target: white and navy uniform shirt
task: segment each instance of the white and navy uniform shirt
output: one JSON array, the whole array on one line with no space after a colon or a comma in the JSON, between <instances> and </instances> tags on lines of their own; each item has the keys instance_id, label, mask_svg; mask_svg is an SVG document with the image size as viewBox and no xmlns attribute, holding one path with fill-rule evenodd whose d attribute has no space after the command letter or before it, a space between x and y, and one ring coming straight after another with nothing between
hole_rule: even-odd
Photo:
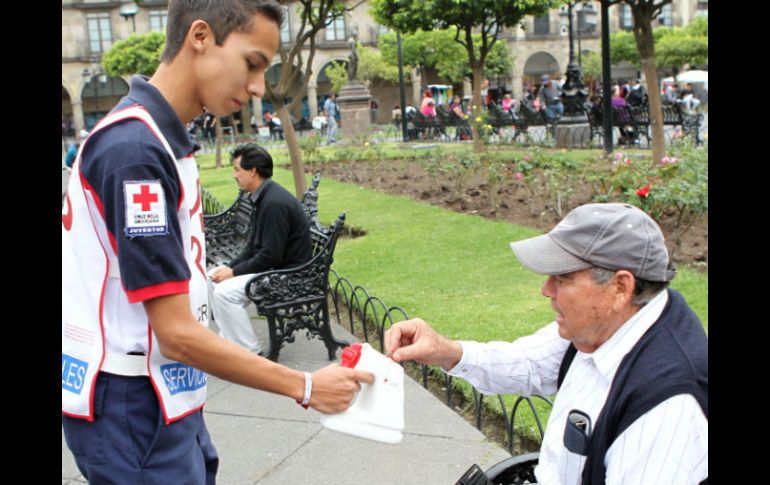
<instances>
[{"instance_id":1,"label":"white and navy uniform shirt","mask_svg":"<svg viewBox=\"0 0 770 485\"><path fill-rule=\"evenodd\" d=\"M107 354L145 353L148 357L147 373L152 380L162 406L166 424L179 419L201 408L205 400L206 375L198 370L162 357L142 303L162 295L189 294L193 314L202 324L207 325L205 258L205 244L198 172L192 153L194 146L183 124L161 93L144 78L134 75L129 93L91 132L83 144L74 164L62 217L62 409L66 415L93 420L93 384Z\"/></svg>"}]
</instances>

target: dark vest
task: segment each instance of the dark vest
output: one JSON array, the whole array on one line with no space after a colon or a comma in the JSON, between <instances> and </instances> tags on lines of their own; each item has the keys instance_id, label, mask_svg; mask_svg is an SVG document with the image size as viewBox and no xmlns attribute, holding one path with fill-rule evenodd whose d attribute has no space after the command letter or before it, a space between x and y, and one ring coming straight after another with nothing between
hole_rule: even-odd
<instances>
[{"instance_id":1,"label":"dark vest","mask_svg":"<svg viewBox=\"0 0 770 485\"><path fill-rule=\"evenodd\" d=\"M622 360L611 385L605 405L597 418L582 476L582 485L601 485L605 483L606 471L604 460L606 453L616 438L638 418L669 398L681 394L694 395L708 420L708 339L699 320L678 292L668 289L669 299L661 315ZM558 382L560 386L577 352L572 343L566 352L559 371Z\"/></svg>"}]
</instances>

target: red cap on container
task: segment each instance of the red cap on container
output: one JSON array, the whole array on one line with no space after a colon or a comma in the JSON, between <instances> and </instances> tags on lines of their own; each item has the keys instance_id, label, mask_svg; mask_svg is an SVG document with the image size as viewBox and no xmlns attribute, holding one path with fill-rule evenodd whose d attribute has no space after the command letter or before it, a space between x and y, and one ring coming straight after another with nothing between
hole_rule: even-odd
<instances>
[{"instance_id":1,"label":"red cap on container","mask_svg":"<svg viewBox=\"0 0 770 485\"><path fill-rule=\"evenodd\" d=\"M362 352L362 345L359 343L354 343L349 346L344 348L341 355L341 366L350 368L354 368L358 362L361 356Z\"/></svg>"}]
</instances>

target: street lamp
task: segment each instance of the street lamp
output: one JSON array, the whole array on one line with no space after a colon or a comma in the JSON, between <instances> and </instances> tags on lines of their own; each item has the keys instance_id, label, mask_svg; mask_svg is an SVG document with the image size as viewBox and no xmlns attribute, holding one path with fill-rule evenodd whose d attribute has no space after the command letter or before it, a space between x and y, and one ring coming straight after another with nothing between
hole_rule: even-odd
<instances>
[{"instance_id":1,"label":"street lamp","mask_svg":"<svg viewBox=\"0 0 770 485\"><path fill-rule=\"evenodd\" d=\"M611 80L610 71L611 67L610 60L609 16L609 0L600 0L601 4L601 34L602 56L602 108L603 112L602 121L604 137L603 136L605 154L609 154L613 152L612 126L611 85L610 87Z\"/></svg>"},{"instance_id":2,"label":"street lamp","mask_svg":"<svg viewBox=\"0 0 770 485\"><path fill-rule=\"evenodd\" d=\"M139 8L133 1L125 4L120 7L119 13L127 22L130 17L132 21L133 32L136 33L135 20L135 16L138 12Z\"/></svg>"},{"instance_id":3,"label":"street lamp","mask_svg":"<svg viewBox=\"0 0 770 485\"><path fill-rule=\"evenodd\" d=\"M396 30L397 38L397 51L398 57L399 79L401 118L402 138L402 142L406 142L408 141L406 113L406 102L404 81L402 48L400 32Z\"/></svg>"},{"instance_id":4,"label":"street lamp","mask_svg":"<svg viewBox=\"0 0 770 485\"><path fill-rule=\"evenodd\" d=\"M585 33L590 34L594 34L596 27L596 19L595 21L596 12L593 7L593 3L582 2L582 8L579 10L577 36L578 42L578 65L582 70L582 57L581 34Z\"/></svg>"},{"instance_id":5,"label":"street lamp","mask_svg":"<svg viewBox=\"0 0 770 485\"><path fill-rule=\"evenodd\" d=\"M577 1L569 1L567 10L569 30L569 61L566 74L566 80L562 88L562 98L564 103L565 115L571 117L585 117L585 103L588 93L583 81L581 68L575 62L573 35L573 29L572 10Z\"/></svg>"}]
</instances>

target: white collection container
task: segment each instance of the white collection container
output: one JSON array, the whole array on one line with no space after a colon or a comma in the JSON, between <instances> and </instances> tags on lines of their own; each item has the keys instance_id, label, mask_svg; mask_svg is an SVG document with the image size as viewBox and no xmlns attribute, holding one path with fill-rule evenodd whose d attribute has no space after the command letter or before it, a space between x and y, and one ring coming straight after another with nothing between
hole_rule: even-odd
<instances>
[{"instance_id":1,"label":"white collection container","mask_svg":"<svg viewBox=\"0 0 770 485\"><path fill-rule=\"evenodd\" d=\"M376 379L372 385L361 383L362 388L353 404L345 412L321 416L321 424L328 429L390 444L401 443L404 424L404 370L399 364L375 350L367 343L361 344L355 343L343 350L341 360L342 366L371 372Z\"/></svg>"}]
</instances>

